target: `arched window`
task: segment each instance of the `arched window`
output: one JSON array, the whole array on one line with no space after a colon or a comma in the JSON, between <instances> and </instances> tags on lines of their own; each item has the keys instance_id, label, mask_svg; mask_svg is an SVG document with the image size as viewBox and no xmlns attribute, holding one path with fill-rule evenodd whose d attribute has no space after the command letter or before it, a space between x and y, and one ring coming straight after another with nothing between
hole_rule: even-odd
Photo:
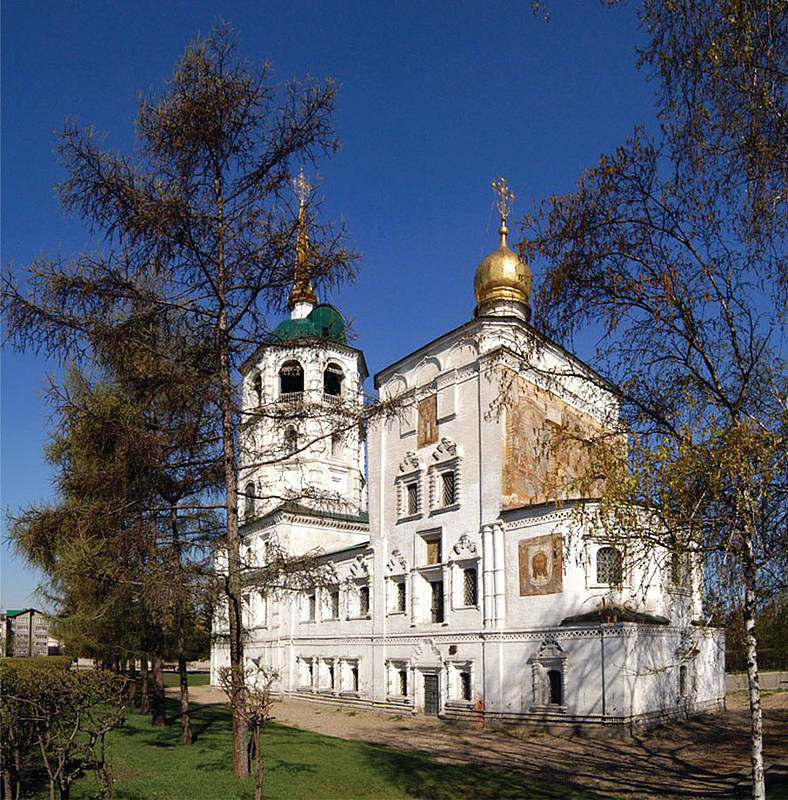
<instances>
[{"instance_id":1,"label":"arched window","mask_svg":"<svg viewBox=\"0 0 788 800\"><path fill-rule=\"evenodd\" d=\"M291 425L286 428L284 436L285 450L288 453L294 453L298 448L298 433L296 427Z\"/></svg>"},{"instance_id":2,"label":"arched window","mask_svg":"<svg viewBox=\"0 0 788 800\"><path fill-rule=\"evenodd\" d=\"M335 400L341 396L342 383L344 379L344 373L342 369L338 364L331 362L326 367L323 374L323 392L325 397Z\"/></svg>"},{"instance_id":3,"label":"arched window","mask_svg":"<svg viewBox=\"0 0 788 800\"><path fill-rule=\"evenodd\" d=\"M344 450L342 435L336 431L331 437L331 453L332 457L338 458L342 457Z\"/></svg>"},{"instance_id":4,"label":"arched window","mask_svg":"<svg viewBox=\"0 0 788 800\"><path fill-rule=\"evenodd\" d=\"M562 674L560 670L556 669L551 669L547 671L547 676L549 683L549 704L561 705L563 701Z\"/></svg>"},{"instance_id":5,"label":"arched window","mask_svg":"<svg viewBox=\"0 0 788 800\"><path fill-rule=\"evenodd\" d=\"M254 515L255 509L255 486L253 482L250 482L246 484L244 492L245 496L245 503L244 510L246 519L250 518Z\"/></svg>"},{"instance_id":6,"label":"arched window","mask_svg":"<svg viewBox=\"0 0 788 800\"><path fill-rule=\"evenodd\" d=\"M622 557L620 552L615 548L607 546L601 548L597 551L596 562L596 579L597 583L602 584L616 585L622 583Z\"/></svg>"},{"instance_id":7,"label":"arched window","mask_svg":"<svg viewBox=\"0 0 788 800\"><path fill-rule=\"evenodd\" d=\"M303 369L298 361L292 360L284 363L280 369L279 373L280 381L280 395L283 400L301 400L304 389L304 374Z\"/></svg>"},{"instance_id":8,"label":"arched window","mask_svg":"<svg viewBox=\"0 0 788 800\"><path fill-rule=\"evenodd\" d=\"M253 399L255 399L258 406L262 404L262 378L260 372L255 372L252 378Z\"/></svg>"}]
</instances>

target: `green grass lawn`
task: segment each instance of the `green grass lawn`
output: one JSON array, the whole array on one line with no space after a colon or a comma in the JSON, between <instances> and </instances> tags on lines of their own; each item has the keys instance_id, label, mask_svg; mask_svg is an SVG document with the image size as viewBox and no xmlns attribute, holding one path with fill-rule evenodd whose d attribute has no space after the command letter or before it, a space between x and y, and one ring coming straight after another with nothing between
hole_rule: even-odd
<instances>
[{"instance_id":1,"label":"green grass lawn","mask_svg":"<svg viewBox=\"0 0 788 800\"><path fill-rule=\"evenodd\" d=\"M430 798L436 800L455 798L520 798L598 800L600 795L562 785L548 785L532 781L518 771L498 771L475 765L445 764L419 753L330 737L270 723L264 733L266 766L263 797L293 800L297 798ZM131 712L124 727L114 732L109 747L117 800L250 800L255 796L253 779L238 780L232 776L230 765L231 725L229 710L220 706L193 706L194 745L188 747L181 745L175 703L167 704L172 720L166 729L152 729L148 718ZM91 800L100 792L95 778L86 776L72 786L72 800Z\"/></svg>"},{"instance_id":2,"label":"green grass lawn","mask_svg":"<svg viewBox=\"0 0 788 800\"><path fill-rule=\"evenodd\" d=\"M188 673L188 684L190 687L208 685L210 682L210 674L206 672L204 673ZM180 683L179 673L175 672L164 672L163 675L165 687L178 687Z\"/></svg>"}]
</instances>

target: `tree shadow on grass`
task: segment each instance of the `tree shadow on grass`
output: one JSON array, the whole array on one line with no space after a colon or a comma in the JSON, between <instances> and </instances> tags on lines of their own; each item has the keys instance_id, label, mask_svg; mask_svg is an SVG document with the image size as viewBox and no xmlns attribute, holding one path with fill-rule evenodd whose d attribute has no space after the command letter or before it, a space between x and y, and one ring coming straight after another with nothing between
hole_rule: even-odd
<instances>
[{"instance_id":1,"label":"tree shadow on grass","mask_svg":"<svg viewBox=\"0 0 788 800\"><path fill-rule=\"evenodd\" d=\"M472 798L482 800L497 798L508 798L520 800L601 800L606 796L566 783L554 783L537 779L519 770L497 770L475 763L450 764L438 762L420 752L392 750L382 746L366 745L366 754L369 764L385 778L386 782L399 788L411 797L433 800L456 800L460 798Z\"/></svg>"}]
</instances>

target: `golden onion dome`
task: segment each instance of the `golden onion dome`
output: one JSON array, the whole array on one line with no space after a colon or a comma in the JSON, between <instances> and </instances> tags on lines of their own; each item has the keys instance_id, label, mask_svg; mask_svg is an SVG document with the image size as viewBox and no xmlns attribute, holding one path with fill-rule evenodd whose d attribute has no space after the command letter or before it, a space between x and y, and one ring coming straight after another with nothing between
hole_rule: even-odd
<instances>
[{"instance_id":1,"label":"golden onion dome","mask_svg":"<svg viewBox=\"0 0 788 800\"><path fill-rule=\"evenodd\" d=\"M474 279L474 287L477 303L476 315L484 314L487 309L494 312L493 306L498 305L505 306L512 303L522 304L526 317L530 317L530 307L529 303L533 279L530 268L507 245L506 238L508 231L503 218L499 232L501 239L499 248L487 256L477 268Z\"/></svg>"}]
</instances>

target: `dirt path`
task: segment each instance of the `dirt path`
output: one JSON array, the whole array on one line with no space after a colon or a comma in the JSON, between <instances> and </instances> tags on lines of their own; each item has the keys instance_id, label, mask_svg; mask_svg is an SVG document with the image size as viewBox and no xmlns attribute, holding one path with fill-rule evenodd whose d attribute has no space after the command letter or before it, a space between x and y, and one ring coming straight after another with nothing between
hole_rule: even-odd
<instances>
[{"instance_id":1,"label":"dirt path","mask_svg":"<svg viewBox=\"0 0 788 800\"><path fill-rule=\"evenodd\" d=\"M317 704L289 699L275 704L274 718L283 724L334 736L426 752L444 761L477 763L521 771L530 778L596 791L602 797L700 799L729 797L745 787L749 766L746 694L735 693L728 696L728 711L660 727L632 737L558 736L526 729L479 730L421 717L405 717L370 711L353 711L329 704ZM788 691L765 696L765 759L772 782L788 789ZM225 694L209 687L193 687L190 695L195 703L226 702Z\"/></svg>"}]
</instances>

